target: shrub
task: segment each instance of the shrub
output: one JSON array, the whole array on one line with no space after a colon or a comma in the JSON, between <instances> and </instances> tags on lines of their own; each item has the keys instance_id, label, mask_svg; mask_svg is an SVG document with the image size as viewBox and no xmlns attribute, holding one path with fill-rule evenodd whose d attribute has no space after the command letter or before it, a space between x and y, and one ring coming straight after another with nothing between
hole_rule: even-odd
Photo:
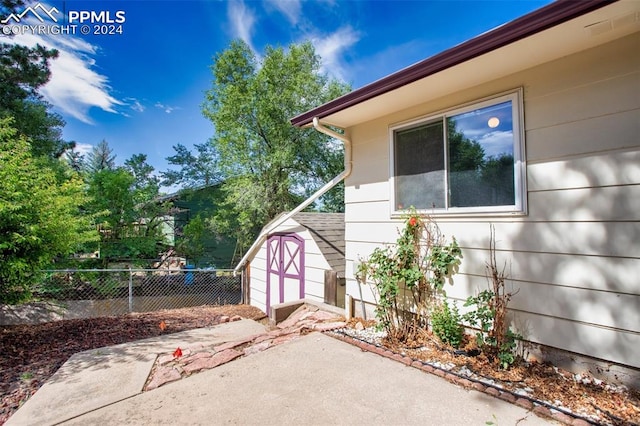
<instances>
[{"instance_id":1,"label":"shrub","mask_svg":"<svg viewBox=\"0 0 640 426\"><path fill-rule=\"evenodd\" d=\"M377 305L376 316L381 326L387 333L388 338L405 342L413 339L428 327L429 314L436 295L443 295L445 284L457 270L462 256L461 251L455 239L448 245L434 221L420 217L412 208L406 218L404 226L395 245L376 248L367 261L362 262L358 275L359 282L368 282L367 277L371 280ZM410 298L405 297L405 288Z\"/></svg>"},{"instance_id":2,"label":"shrub","mask_svg":"<svg viewBox=\"0 0 640 426\"><path fill-rule=\"evenodd\" d=\"M476 335L477 344L489 357L495 359L501 368L507 369L516 361L515 353L517 346L517 340L523 338L508 326L507 319L507 305L514 293L506 292L505 285L506 277L505 268L498 271L495 252L495 237L494 228L491 226L490 253L490 260L487 266L487 276L490 283L491 289L482 291L476 296L470 296L463 305L467 307L475 305L475 309L466 313L463 317L469 324L479 329Z\"/></svg>"},{"instance_id":3,"label":"shrub","mask_svg":"<svg viewBox=\"0 0 640 426\"><path fill-rule=\"evenodd\" d=\"M431 313L431 323L433 332L442 342L455 348L458 348L462 342L464 335L464 328L461 324L462 318L455 303L451 309L448 303L445 299L444 301L436 306Z\"/></svg>"}]
</instances>

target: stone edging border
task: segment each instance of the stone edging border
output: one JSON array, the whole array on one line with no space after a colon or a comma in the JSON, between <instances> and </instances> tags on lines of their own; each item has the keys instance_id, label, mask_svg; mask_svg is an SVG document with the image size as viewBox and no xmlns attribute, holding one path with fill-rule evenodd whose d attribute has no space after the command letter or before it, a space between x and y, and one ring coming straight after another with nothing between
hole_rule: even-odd
<instances>
[{"instance_id":1,"label":"stone edging border","mask_svg":"<svg viewBox=\"0 0 640 426\"><path fill-rule=\"evenodd\" d=\"M454 373L397 353L383 347L343 334L336 330L324 332L331 337L356 346L362 350L382 356L445 379L450 382L468 389L479 391L507 402L521 407L539 416L551 419L572 426L591 426L600 424L553 406L545 402L521 395L517 395L509 391L469 378L464 377Z\"/></svg>"}]
</instances>

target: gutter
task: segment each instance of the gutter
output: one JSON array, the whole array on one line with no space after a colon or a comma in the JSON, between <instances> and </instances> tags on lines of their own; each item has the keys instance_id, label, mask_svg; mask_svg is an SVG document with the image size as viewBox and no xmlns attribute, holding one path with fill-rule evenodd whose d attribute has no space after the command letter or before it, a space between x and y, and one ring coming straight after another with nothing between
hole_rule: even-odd
<instances>
[{"instance_id":1,"label":"gutter","mask_svg":"<svg viewBox=\"0 0 640 426\"><path fill-rule=\"evenodd\" d=\"M312 123L315 130L319 132L344 142L344 157L345 169L295 208L286 214L278 218L267 227L263 229L256 240L242 258L234 269L234 277L240 271L252 256L258 251L260 247L266 240L269 234L276 228L310 205L312 203L350 175L352 170L352 152L351 141L346 136L346 134L340 134L330 129L316 117L314 117Z\"/></svg>"},{"instance_id":2,"label":"gutter","mask_svg":"<svg viewBox=\"0 0 640 426\"><path fill-rule=\"evenodd\" d=\"M518 41L613 3L619 0L557 0L548 5L473 38L442 52L380 79L306 112L294 117L290 121L295 127L302 127L309 124L316 117L325 117L344 110L419 80L480 56L504 46Z\"/></svg>"}]
</instances>

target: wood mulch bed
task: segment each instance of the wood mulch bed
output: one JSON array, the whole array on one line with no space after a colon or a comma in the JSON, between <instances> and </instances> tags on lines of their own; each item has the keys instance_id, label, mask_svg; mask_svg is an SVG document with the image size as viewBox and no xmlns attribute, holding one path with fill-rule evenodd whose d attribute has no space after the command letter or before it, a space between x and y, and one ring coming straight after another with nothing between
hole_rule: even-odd
<instances>
[{"instance_id":1,"label":"wood mulch bed","mask_svg":"<svg viewBox=\"0 0 640 426\"><path fill-rule=\"evenodd\" d=\"M265 317L264 313L255 307L244 305L227 305L223 306L206 306L142 313L136 313L119 316L56 321L30 325L0 325L0 425L5 423L10 416L51 376L75 353L88 350L157 336L165 334L212 326L220 323L223 316L229 317L238 315L244 318L258 320Z\"/></svg>"},{"instance_id":2,"label":"wood mulch bed","mask_svg":"<svg viewBox=\"0 0 640 426\"><path fill-rule=\"evenodd\" d=\"M640 391L612 385L584 374L577 375L548 364L520 361L507 370L500 369L496 363L492 362L484 355L472 356L456 355L453 348L447 348L434 336L429 332L425 332L421 338L406 345L379 339L363 338L358 338L418 361L442 367L439 371L463 372L457 375L462 378L470 376L480 378L479 383L489 383L497 389L502 389L512 392L517 396L520 392L534 400L541 401L560 409L576 414L578 418L583 418L593 424L602 424L618 426L640 425ZM373 327L374 322L357 318L351 320L348 325L351 329L365 329ZM467 336L463 349L470 353L477 348L471 336Z\"/></svg>"}]
</instances>

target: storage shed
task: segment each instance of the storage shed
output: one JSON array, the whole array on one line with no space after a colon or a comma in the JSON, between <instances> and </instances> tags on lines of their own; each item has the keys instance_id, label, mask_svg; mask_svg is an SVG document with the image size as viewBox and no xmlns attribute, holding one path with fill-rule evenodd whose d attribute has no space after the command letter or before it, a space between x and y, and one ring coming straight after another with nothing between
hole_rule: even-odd
<instances>
[{"instance_id":1,"label":"storage shed","mask_svg":"<svg viewBox=\"0 0 640 426\"><path fill-rule=\"evenodd\" d=\"M345 249L344 213L316 213L300 212L278 225L284 213L265 226L264 230L268 230L267 237L253 256L249 257L244 269L245 301L267 313L272 305L303 299L308 299L344 308L345 288Z\"/></svg>"}]
</instances>

